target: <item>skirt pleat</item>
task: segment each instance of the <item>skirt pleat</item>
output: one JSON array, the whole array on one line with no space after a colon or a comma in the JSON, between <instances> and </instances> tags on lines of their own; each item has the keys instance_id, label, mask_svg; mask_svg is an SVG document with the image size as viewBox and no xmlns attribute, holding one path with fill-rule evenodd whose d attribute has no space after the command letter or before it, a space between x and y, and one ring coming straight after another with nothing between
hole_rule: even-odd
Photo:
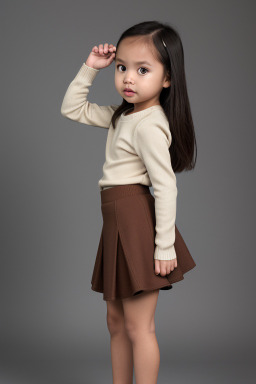
<instances>
[{"instance_id":1,"label":"skirt pleat","mask_svg":"<svg viewBox=\"0 0 256 384\"><path fill-rule=\"evenodd\" d=\"M177 256L177 267L166 276L156 275L154 269L155 229L156 222L155 215L154 197L152 195L148 186L137 184L131 184L112 187L101 191L101 207L103 224L91 281L91 289L97 292L103 293L103 300L110 300L123 299L140 294L144 291L149 291L157 289L164 290L168 290L173 288L172 284L184 279L183 274L195 267L195 263L176 225L175 228L175 248Z\"/></svg>"}]
</instances>

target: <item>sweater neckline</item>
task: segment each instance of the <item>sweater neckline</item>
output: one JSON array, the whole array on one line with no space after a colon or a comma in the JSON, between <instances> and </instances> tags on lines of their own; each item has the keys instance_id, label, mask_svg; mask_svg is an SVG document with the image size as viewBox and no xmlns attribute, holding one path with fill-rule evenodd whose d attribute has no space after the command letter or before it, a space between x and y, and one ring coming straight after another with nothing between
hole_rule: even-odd
<instances>
[{"instance_id":1,"label":"sweater neckline","mask_svg":"<svg viewBox=\"0 0 256 384\"><path fill-rule=\"evenodd\" d=\"M120 119L124 121L134 120L135 119L140 118L145 115L149 112L153 110L157 110L158 109L162 110L163 109L161 105L156 105L149 107L141 111L132 113L133 114L125 115L124 113L132 110L134 108L129 108L131 109L127 110L121 114Z\"/></svg>"}]
</instances>

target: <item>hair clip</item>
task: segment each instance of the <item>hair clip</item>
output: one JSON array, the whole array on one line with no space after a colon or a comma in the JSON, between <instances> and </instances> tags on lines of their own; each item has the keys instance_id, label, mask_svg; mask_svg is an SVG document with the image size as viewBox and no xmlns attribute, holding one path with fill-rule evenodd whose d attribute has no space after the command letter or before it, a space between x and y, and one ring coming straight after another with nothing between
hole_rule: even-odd
<instances>
[{"instance_id":1,"label":"hair clip","mask_svg":"<svg viewBox=\"0 0 256 384\"><path fill-rule=\"evenodd\" d=\"M163 39L162 40L163 44L166 48L166 45Z\"/></svg>"}]
</instances>

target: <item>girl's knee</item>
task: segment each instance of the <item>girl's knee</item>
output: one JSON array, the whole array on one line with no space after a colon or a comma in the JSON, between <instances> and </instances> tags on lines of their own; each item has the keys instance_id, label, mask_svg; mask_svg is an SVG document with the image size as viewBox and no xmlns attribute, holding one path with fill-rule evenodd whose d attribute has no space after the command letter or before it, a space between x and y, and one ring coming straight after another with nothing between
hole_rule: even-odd
<instances>
[{"instance_id":1,"label":"girl's knee","mask_svg":"<svg viewBox=\"0 0 256 384\"><path fill-rule=\"evenodd\" d=\"M114 335L118 333L126 331L125 330L124 321L124 317L123 312L114 308L108 308L106 319L107 321L107 326L109 331L111 335Z\"/></svg>"},{"instance_id":2,"label":"girl's knee","mask_svg":"<svg viewBox=\"0 0 256 384\"><path fill-rule=\"evenodd\" d=\"M146 324L142 324L137 322L125 321L125 330L131 342L135 342L138 339L147 335L151 334L155 334L155 322L153 319L148 325Z\"/></svg>"}]
</instances>

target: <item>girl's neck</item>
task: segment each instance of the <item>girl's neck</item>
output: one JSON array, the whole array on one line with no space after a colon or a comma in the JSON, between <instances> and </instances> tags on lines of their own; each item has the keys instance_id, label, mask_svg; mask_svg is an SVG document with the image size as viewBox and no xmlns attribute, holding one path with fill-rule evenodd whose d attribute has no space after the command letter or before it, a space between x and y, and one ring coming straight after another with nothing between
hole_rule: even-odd
<instances>
[{"instance_id":1,"label":"girl's neck","mask_svg":"<svg viewBox=\"0 0 256 384\"><path fill-rule=\"evenodd\" d=\"M143 111L144 110L157 105L162 105L159 103L151 105L150 105L142 109L138 109L138 110L133 107L133 108L130 112L130 110L127 111L129 112L124 115L126 116L131 115L131 114Z\"/></svg>"}]
</instances>

